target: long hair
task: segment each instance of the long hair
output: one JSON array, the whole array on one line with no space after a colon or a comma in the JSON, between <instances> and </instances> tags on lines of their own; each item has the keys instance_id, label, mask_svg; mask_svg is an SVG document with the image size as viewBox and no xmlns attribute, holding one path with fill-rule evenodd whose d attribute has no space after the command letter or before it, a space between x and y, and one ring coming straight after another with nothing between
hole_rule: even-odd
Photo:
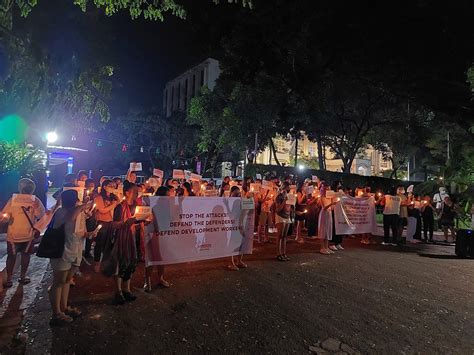
<instances>
[{"instance_id":1,"label":"long hair","mask_svg":"<svg viewBox=\"0 0 474 355\"><path fill-rule=\"evenodd\" d=\"M100 195L102 198L104 202L108 200L111 201L117 198L114 196L116 195L110 194L108 197L105 188L108 185L112 183L113 183L113 181L109 179L105 179L102 183L101 186L101 190Z\"/></svg>"}]
</instances>

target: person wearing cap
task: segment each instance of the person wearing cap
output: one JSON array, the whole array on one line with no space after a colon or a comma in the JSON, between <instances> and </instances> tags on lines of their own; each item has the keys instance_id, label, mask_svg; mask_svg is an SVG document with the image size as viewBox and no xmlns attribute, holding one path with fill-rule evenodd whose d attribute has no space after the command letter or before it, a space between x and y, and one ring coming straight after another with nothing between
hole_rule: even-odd
<instances>
[{"instance_id":1,"label":"person wearing cap","mask_svg":"<svg viewBox=\"0 0 474 355\"><path fill-rule=\"evenodd\" d=\"M8 222L7 237L7 257L6 266L7 278L4 287L8 288L13 286L12 279L17 254L21 254L21 269L19 283L25 285L31 282L26 275L30 261L30 257L33 252L33 243L35 231L33 227L36 222L45 214L45 207L39 198L33 195L36 187L35 183L31 180L26 178L21 178L18 185L19 194L32 196L29 199L28 196L22 196L19 202L20 196L10 198L3 210L1 216L2 222Z\"/></svg>"}]
</instances>

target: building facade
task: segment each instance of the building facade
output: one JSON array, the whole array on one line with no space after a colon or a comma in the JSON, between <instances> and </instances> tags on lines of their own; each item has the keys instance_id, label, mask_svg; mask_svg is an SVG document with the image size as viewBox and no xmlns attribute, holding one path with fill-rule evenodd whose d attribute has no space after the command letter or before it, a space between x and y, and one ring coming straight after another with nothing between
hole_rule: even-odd
<instances>
[{"instance_id":1,"label":"building facade","mask_svg":"<svg viewBox=\"0 0 474 355\"><path fill-rule=\"evenodd\" d=\"M216 59L208 58L207 59L171 80L166 85L163 94L163 110L165 117L170 117L175 111L187 111L190 102L193 97L199 94L203 87L205 86L212 90L215 86L220 73L219 63Z\"/></svg>"},{"instance_id":2,"label":"building facade","mask_svg":"<svg viewBox=\"0 0 474 355\"><path fill-rule=\"evenodd\" d=\"M367 176L373 175L378 176L382 175L384 171L392 169L391 162L384 160L381 153L370 147L368 147L354 159L351 169L351 173ZM277 158L280 164L288 166L294 165L294 162L296 142L288 137L277 136L273 140ZM310 141L305 134L298 141L298 160L300 165L308 165L307 168L315 168L318 163L318 156L317 143ZM325 149L326 163L326 170L342 172L343 164L341 159L337 159L333 153L327 148ZM276 164L275 158L271 152L268 146L264 151L257 155L256 160L257 164L262 164L269 165Z\"/></svg>"}]
</instances>

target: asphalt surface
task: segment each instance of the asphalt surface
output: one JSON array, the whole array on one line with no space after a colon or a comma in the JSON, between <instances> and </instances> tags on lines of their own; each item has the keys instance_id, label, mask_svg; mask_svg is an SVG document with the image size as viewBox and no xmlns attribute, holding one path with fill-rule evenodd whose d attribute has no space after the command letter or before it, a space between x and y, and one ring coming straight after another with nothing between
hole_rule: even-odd
<instances>
[{"instance_id":1,"label":"asphalt surface","mask_svg":"<svg viewBox=\"0 0 474 355\"><path fill-rule=\"evenodd\" d=\"M142 292L143 264L134 276L133 285L139 300L124 306L112 305L112 280L95 274L86 264L71 294L72 304L84 310L83 316L68 327L51 329L48 325L50 310L46 295L50 272L45 272L34 303L28 306L19 334L15 341L3 346L3 353L43 353L66 354L99 353L124 354L173 353L318 353L336 343L333 353L341 351L380 354L474 354L474 260L461 260L453 257L453 247L416 245L404 248L360 245L359 240L348 238L345 243L346 249L328 257L318 254L319 242L311 240L302 245L291 243L289 248L290 262L275 261L275 245L257 245L253 255L247 258L249 267L235 272L226 270L228 260L223 259L170 266L166 275L173 286L169 289L156 289L150 294Z\"/></svg>"}]
</instances>

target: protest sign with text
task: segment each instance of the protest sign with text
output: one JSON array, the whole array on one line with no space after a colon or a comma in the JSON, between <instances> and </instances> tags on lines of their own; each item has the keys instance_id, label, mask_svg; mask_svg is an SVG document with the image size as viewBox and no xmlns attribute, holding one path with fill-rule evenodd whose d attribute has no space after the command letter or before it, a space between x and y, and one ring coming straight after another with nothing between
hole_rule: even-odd
<instances>
[{"instance_id":1,"label":"protest sign with text","mask_svg":"<svg viewBox=\"0 0 474 355\"><path fill-rule=\"evenodd\" d=\"M373 197L367 198L355 198L348 196L344 196L340 198L340 202L336 204L334 212L336 232L336 234L343 235L370 233L374 233L376 229L375 214L375 205Z\"/></svg>"},{"instance_id":2,"label":"protest sign with text","mask_svg":"<svg viewBox=\"0 0 474 355\"><path fill-rule=\"evenodd\" d=\"M253 245L254 215L254 209L243 210L241 198L189 198L157 197L144 197L144 203L150 206L153 212L153 222L146 227L145 235L145 257L147 266L172 264L193 261L225 257L242 254L251 254Z\"/></svg>"}]
</instances>

